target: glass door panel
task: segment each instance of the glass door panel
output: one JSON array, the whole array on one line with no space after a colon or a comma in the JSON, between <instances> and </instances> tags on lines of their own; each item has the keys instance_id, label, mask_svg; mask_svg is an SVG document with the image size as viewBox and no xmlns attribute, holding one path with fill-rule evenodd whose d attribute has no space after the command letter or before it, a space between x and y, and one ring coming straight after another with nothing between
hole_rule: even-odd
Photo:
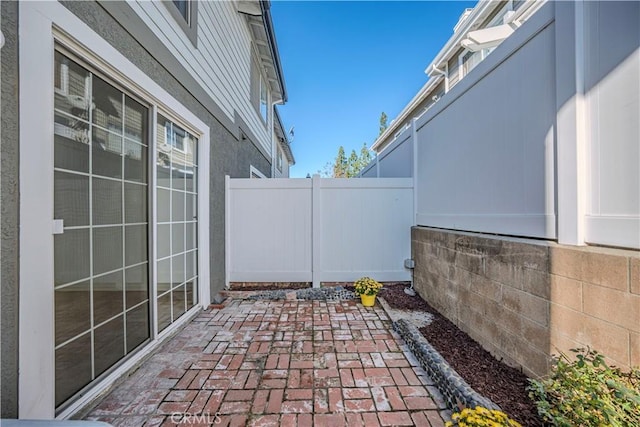
<instances>
[{"instance_id":1,"label":"glass door panel","mask_svg":"<svg viewBox=\"0 0 640 427\"><path fill-rule=\"evenodd\" d=\"M56 407L63 404L150 338L149 309L148 201L147 144L149 110L112 85L57 51L55 55L54 180L54 219L63 220L63 233L54 236L55 359Z\"/></svg>"},{"instance_id":2,"label":"glass door panel","mask_svg":"<svg viewBox=\"0 0 640 427\"><path fill-rule=\"evenodd\" d=\"M182 127L161 115L157 115L156 133L157 213L158 220L156 246L157 252L157 286L156 299L158 306L158 331L162 331L197 303L197 266L196 262L197 246L196 232L197 228L197 157L197 139Z\"/></svg>"}]
</instances>

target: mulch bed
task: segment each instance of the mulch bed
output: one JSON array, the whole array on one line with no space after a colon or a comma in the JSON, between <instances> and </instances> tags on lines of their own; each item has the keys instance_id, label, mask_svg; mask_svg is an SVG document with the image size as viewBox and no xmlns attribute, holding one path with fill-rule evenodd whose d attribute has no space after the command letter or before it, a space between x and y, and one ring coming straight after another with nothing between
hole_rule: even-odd
<instances>
[{"instance_id":1,"label":"mulch bed","mask_svg":"<svg viewBox=\"0 0 640 427\"><path fill-rule=\"evenodd\" d=\"M431 324L419 330L429 342L473 389L494 402L501 407L503 411L526 427L536 427L544 425L538 414L534 403L528 396L526 389L528 384L527 378L522 372L507 365L495 359L490 353L483 349L480 345L434 309L418 295L414 296L407 295L404 291L405 285L385 285L380 294L393 308L426 311L434 314L434 319Z\"/></svg>"}]
</instances>

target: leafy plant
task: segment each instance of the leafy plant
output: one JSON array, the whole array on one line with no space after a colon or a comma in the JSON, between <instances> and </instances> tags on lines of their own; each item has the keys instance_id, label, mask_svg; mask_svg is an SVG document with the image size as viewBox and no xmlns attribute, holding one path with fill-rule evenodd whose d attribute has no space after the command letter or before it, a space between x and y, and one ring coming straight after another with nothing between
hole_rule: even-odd
<instances>
[{"instance_id":1,"label":"leafy plant","mask_svg":"<svg viewBox=\"0 0 640 427\"><path fill-rule=\"evenodd\" d=\"M496 410L491 410L478 406L474 409L466 408L460 412L452 415L452 421L446 423L446 427L452 427L456 426L461 427L522 427L517 421L511 419L503 412Z\"/></svg>"},{"instance_id":2,"label":"leafy plant","mask_svg":"<svg viewBox=\"0 0 640 427\"><path fill-rule=\"evenodd\" d=\"M559 427L588 426L640 426L640 369L637 368L626 374L617 368L608 366L605 362L604 356L591 349L572 349L576 354L575 360L570 360L564 353L554 359L554 364L550 377L542 380L530 380L529 395L535 400L539 413L545 421Z\"/></svg>"},{"instance_id":3,"label":"leafy plant","mask_svg":"<svg viewBox=\"0 0 640 427\"><path fill-rule=\"evenodd\" d=\"M382 284L371 278L367 277L363 277L354 282L355 292L358 295L376 295L379 293L383 286Z\"/></svg>"}]
</instances>

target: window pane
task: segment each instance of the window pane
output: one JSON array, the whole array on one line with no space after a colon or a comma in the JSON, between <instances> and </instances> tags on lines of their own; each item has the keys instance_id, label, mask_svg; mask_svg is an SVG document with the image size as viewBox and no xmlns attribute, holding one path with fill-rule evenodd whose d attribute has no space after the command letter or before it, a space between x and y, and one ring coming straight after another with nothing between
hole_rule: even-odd
<instances>
[{"instance_id":1,"label":"window pane","mask_svg":"<svg viewBox=\"0 0 640 427\"><path fill-rule=\"evenodd\" d=\"M187 221L191 221L195 220L196 212L196 195L194 194L186 194L185 197L186 207L185 220Z\"/></svg>"},{"instance_id":2,"label":"window pane","mask_svg":"<svg viewBox=\"0 0 640 427\"><path fill-rule=\"evenodd\" d=\"M93 283L94 313L94 324L99 324L115 316L123 311L123 271L121 270L116 272L94 278Z\"/></svg>"},{"instance_id":3,"label":"window pane","mask_svg":"<svg viewBox=\"0 0 640 427\"><path fill-rule=\"evenodd\" d=\"M158 293L165 292L171 288L171 257L157 262L157 285Z\"/></svg>"},{"instance_id":4,"label":"window pane","mask_svg":"<svg viewBox=\"0 0 640 427\"><path fill-rule=\"evenodd\" d=\"M147 227L146 223L141 225L125 226L125 258L126 266L137 264L148 260L148 244Z\"/></svg>"},{"instance_id":5,"label":"window pane","mask_svg":"<svg viewBox=\"0 0 640 427\"><path fill-rule=\"evenodd\" d=\"M113 133L102 130L94 127L93 130L92 161L92 174L108 177L117 178L122 178L122 137Z\"/></svg>"},{"instance_id":6,"label":"window pane","mask_svg":"<svg viewBox=\"0 0 640 427\"><path fill-rule=\"evenodd\" d=\"M125 223L140 223L147 222L147 208L148 204L147 199L147 187L143 185L124 183L125 193Z\"/></svg>"},{"instance_id":7,"label":"window pane","mask_svg":"<svg viewBox=\"0 0 640 427\"><path fill-rule=\"evenodd\" d=\"M185 286L183 285L172 291L173 295L173 319L174 321L182 315L186 311L185 306Z\"/></svg>"},{"instance_id":8,"label":"window pane","mask_svg":"<svg viewBox=\"0 0 640 427\"><path fill-rule=\"evenodd\" d=\"M185 223L174 223L171 225L172 229L172 253L175 254L184 252L185 248Z\"/></svg>"},{"instance_id":9,"label":"window pane","mask_svg":"<svg viewBox=\"0 0 640 427\"><path fill-rule=\"evenodd\" d=\"M186 279L189 280L195 277L197 269L196 270L197 262L197 251L193 251L186 253L186 267L185 265Z\"/></svg>"},{"instance_id":10,"label":"window pane","mask_svg":"<svg viewBox=\"0 0 640 427\"><path fill-rule=\"evenodd\" d=\"M55 351L55 401L57 406L65 401L91 381L91 342L90 333L85 335L69 343Z\"/></svg>"},{"instance_id":11,"label":"window pane","mask_svg":"<svg viewBox=\"0 0 640 427\"><path fill-rule=\"evenodd\" d=\"M197 139L192 135L188 134L185 140L185 160L187 165L193 165L197 164Z\"/></svg>"},{"instance_id":12,"label":"window pane","mask_svg":"<svg viewBox=\"0 0 640 427\"><path fill-rule=\"evenodd\" d=\"M147 173L147 154L148 150L147 147L141 145L125 139L124 160L124 176L125 180L146 183L148 182Z\"/></svg>"},{"instance_id":13,"label":"window pane","mask_svg":"<svg viewBox=\"0 0 640 427\"><path fill-rule=\"evenodd\" d=\"M185 250L188 250L196 248L196 241L197 243L196 236L197 224L193 223L188 223L185 225L186 231L186 246Z\"/></svg>"},{"instance_id":14,"label":"window pane","mask_svg":"<svg viewBox=\"0 0 640 427\"><path fill-rule=\"evenodd\" d=\"M65 230L63 234L58 234L54 235L54 255L55 285L59 285L74 282L83 279L88 278L90 274L89 253L90 248L89 243L89 229L80 229L78 230Z\"/></svg>"},{"instance_id":15,"label":"window pane","mask_svg":"<svg viewBox=\"0 0 640 427\"><path fill-rule=\"evenodd\" d=\"M165 329L171 322L171 291L157 299L158 321L158 330L159 332Z\"/></svg>"},{"instance_id":16,"label":"window pane","mask_svg":"<svg viewBox=\"0 0 640 427\"><path fill-rule=\"evenodd\" d=\"M94 350L94 365L96 377L113 365L124 356L124 321L122 315L95 329L94 336L95 347Z\"/></svg>"},{"instance_id":17,"label":"window pane","mask_svg":"<svg viewBox=\"0 0 640 427\"><path fill-rule=\"evenodd\" d=\"M90 284L89 281L55 290L55 344L58 345L86 331L88 331L91 325L90 320Z\"/></svg>"},{"instance_id":18,"label":"window pane","mask_svg":"<svg viewBox=\"0 0 640 427\"><path fill-rule=\"evenodd\" d=\"M171 255L170 237L171 235L171 224L162 224L158 225L157 246L157 258L164 258Z\"/></svg>"},{"instance_id":19,"label":"window pane","mask_svg":"<svg viewBox=\"0 0 640 427\"><path fill-rule=\"evenodd\" d=\"M54 174L54 191L55 195L54 202L54 218L64 220L64 226L83 226L89 224L89 178L84 176L55 171Z\"/></svg>"},{"instance_id":20,"label":"window pane","mask_svg":"<svg viewBox=\"0 0 640 427\"><path fill-rule=\"evenodd\" d=\"M92 178L93 225L98 225L122 224L122 182L96 178Z\"/></svg>"},{"instance_id":21,"label":"window pane","mask_svg":"<svg viewBox=\"0 0 640 427\"><path fill-rule=\"evenodd\" d=\"M125 296L127 309L128 309L141 302L148 299L149 286L148 279L148 264L146 263L138 266L129 268L125 270L126 290Z\"/></svg>"},{"instance_id":22,"label":"window pane","mask_svg":"<svg viewBox=\"0 0 640 427\"><path fill-rule=\"evenodd\" d=\"M185 217L185 193L178 191L172 191L172 199L171 203L172 207L172 221L184 221Z\"/></svg>"},{"instance_id":23,"label":"window pane","mask_svg":"<svg viewBox=\"0 0 640 427\"><path fill-rule=\"evenodd\" d=\"M89 171L89 132L87 123L58 114L56 114L54 125L54 166L58 168L88 173Z\"/></svg>"},{"instance_id":24,"label":"window pane","mask_svg":"<svg viewBox=\"0 0 640 427\"><path fill-rule=\"evenodd\" d=\"M197 170L198 169L193 166L186 166L185 169L185 190L191 192L195 192L196 190L196 176Z\"/></svg>"},{"instance_id":25,"label":"window pane","mask_svg":"<svg viewBox=\"0 0 640 427\"><path fill-rule=\"evenodd\" d=\"M157 185L160 187L170 188L170 171L171 165L170 158L170 154L160 151L160 147L158 150L156 167L157 171Z\"/></svg>"},{"instance_id":26,"label":"window pane","mask_svg":"<svg viewBox=\"0 0 640 427\"><path fill-rule=\"evenodd\" d=\"M184 260L185 258L184 254L179 254L181 255L176 255L172 257L172 287L176 287L185 282L185 264Z\"/></svg>"},{"instance_id":27,"label":"window pane","mask_svg":"<svg viewBox=\"0 0 640 427\"><path fill-rule=\"evenodd\" d=\"M196 288L195 281L189 281L186 285L186 296L187 310L194 306L195 304L194 295L196 295Z\"/></svg>"},{"instance_id":28,"label":"window pane","mask_svg":"<svg viewBox=\"0 0 640 427\"><path fill-rule=\"evenodd\" d=\"M112 227L98 228L93 230L93 258L94 274L100 274L119 269L123 267L122 229L121 225L116 227Z\"/></svg>"},{"instance_id":29,"label":"window pane","mask_svg":"<svg viewBox=\"0 0 640 427\"><path fill-rule=\"evenodd\" d=\"M149 319L148 308L148 303L140 306L126 313L126 328L127 334L126 338L127 344L127 352L130 352L150 337Z\"/></svg>"},{"instance_id":30,"label":"window pane","mask_svg":"<svg viewBox=\"0 0 640 427\"><path fill-rule=\"evenodd\" d=\"M55 108L88 121L89 113L89 90L88 86L89 76L89 72L71 60L56 52L55 55L55 104Z\"/></svg>"},{"instance_id":31,"label":"window pane","mask_svg":"<svg viewBox=\"0 0 640 427\"><path fill-rule=\"evenodd\" d=\"M172 154L172 159L171 182L171 188L178 190L185 190L185 168L183 156L175 150Z\"/></svg>"},{"instance_id":32,"label":"window pane","mask_svg":"<svg viewBox=\"0 0 640 427\"><path fill-rule=\"evenodd\" d=\"M174 5L178 8L179 13L180 13L187 23L189 22L189 2L186 0L173 0Z\"/></svg>"},{"instance_id":33,"label":"window pane","mask_svg":"<svg viewBox=\"0 0 640 427\"><path fill-rule=\"evenodd\" d=\"M92 81L92 91L94 107L92 115L93 119L93 123L117 134L122 135L122 130L123 124L122 120L123 112L122 98L123 94L112 86L94 75Z\"/></svg>"},{"instance_id":34,"label":"window pane","mask_svg":"<svg viewBox=\"0 0 640 427\"><path fill-rule=\"evenodd\" d=\"M169 222L171 219L171 204L170 197L171 191L158 188L157 191L157 218L158 222Z\"/></svg>"},{"instance_id":35,"label":"window pane","mask_svg":"<svg viewBox=\"0 0 640 427\"><path fill-rule=\"evenodd\" d=\"M147 144L148 114L148 109L139 103L127 96L125 96L125 136L135 141L143 144Z\"/></svg>"}]
</instances>

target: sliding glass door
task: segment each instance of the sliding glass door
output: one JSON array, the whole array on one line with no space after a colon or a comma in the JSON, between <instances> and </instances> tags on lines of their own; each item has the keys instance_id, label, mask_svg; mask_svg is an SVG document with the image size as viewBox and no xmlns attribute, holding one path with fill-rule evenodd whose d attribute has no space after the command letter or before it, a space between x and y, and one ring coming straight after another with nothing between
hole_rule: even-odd
<instances>
[{"instance_id":1,"label":"sliding glass door","mask_svg":"<svg viewBox=\"0 0 640 427\"><path fill-rule=\"evenodd\" d=\"M157 283L156 294L158 331L162 331L197 303L197 175L197 139L181 126L159 114L156 120L156 154L157 200L156 206L157 218Z\"/></svg>"},{"instance_id":2,"label":"sliding glass door","mask_svg":"<svg viewBox=\"0 0 640 427\"><path fill-rule=\"evenodd\" d=\"M55 269L54 273L56 405L61 404L150 338L149 303L148 196L149 192L148 165L149 108L62 54L55 52L54 178L54 217L60 227L54 238Z\"/></svg>"}]
</instances>

